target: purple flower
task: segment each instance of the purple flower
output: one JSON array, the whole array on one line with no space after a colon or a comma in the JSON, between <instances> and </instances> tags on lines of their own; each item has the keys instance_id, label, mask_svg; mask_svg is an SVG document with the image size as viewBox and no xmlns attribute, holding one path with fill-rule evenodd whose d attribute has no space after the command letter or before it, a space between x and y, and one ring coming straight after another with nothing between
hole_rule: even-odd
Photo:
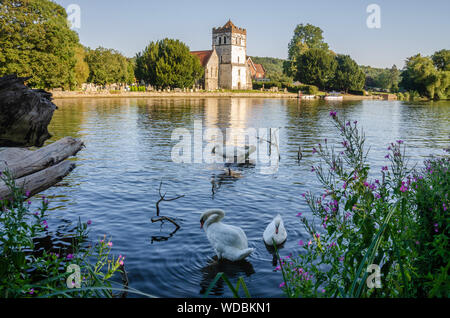
<instances>
[{"instance_id":1,"label":"purple flower","mask_svg":"<svg viewBox=\"0 0 450 318\"><path fill-rule=\"evenodd\" d=\"M387 159L391 158L390 157L390 155L388 154L384 157Z\"/></svg>"},{"instance_id":2,"label":"purple flower","mask_svg":"<svg viewBox=\"0 0 450 318\"><path fill-rule=\"evenodd\" d=\"M300 240L298 244L301 246L305 245L304 244L303 240Z\"/></svg>"},{"instance_id":3,"label":"purple flower","mask_svg":"<svg viewBox=\"0 0 450 318\"><path fill-rule=\"evenodd\" d=\"M32 295L36 292L35 291L32 287L29 291L29 294Z\"/></svg>"},{"instance_id":4,"label":"purple flower","mask_svg":"<svg viewBox=\"0 0 450 318\"><path fill-rule=\"evenodd\" d=\"M337 112L335 111L331 111L330 114L330 116L334 118L335 116L336 118Z\"/></svg>"},{"instance_id":5,"label":"purple flower","mask_svg":"<svg viewBox=\"0 0 450 318\"><path fill-rule=\"evenodd\" d=\"M408 189L403 183L401 187L400 186L400 191L403 193L408 191Z\"/></svg>"},{"instance_id":6,"label":"purple flower","mask_svg":"<svg viewBox=\"0 0 450 318\"><path fill-rule=\"evenodd\" d=\"M283 288L285 286L285 282L282 282L279 286L279 288Z\"/></svg>"},{"instance_id":7,"label":"purple flower","mask_svg":"<svg viewBox=\"0 0 450 318\"><path fill-rule=\"evenodd\" d=\"M349 120L346 124L346 126L350 126L351 124Z\"/></svg>"},{"instance_id":8,"label":"purple flower","mask_svg":"<svg viewBox=\"0 0 450 318\"><path fill-rule=\"evenodd\" d=\"M403 144L405 142L402 140L397 140L398 145L399 144Z\"/></svg>"},{"instance_id":9,"label":"purple flower","mask_svg":"<svg viewBox=\"0 0 450 318\"><path fill-rule=\"evenodd\" d=\"M347 184L346 181L343 185L343 189L346 189L347 188Z\"/></svg>"},{"instance_id":10,"label":"purple flower","mask_svg":"<svg viewBox=\"0 0 450 318\"><path fill-rule=\"evenodd\" d=\"M317 149L315 148L313 148L312 154L313 154L317 153Z\"/></svg>"},{"instance_id":11,"label":"purple flower","mask_svg":"<svg viewBox=\"0 0 450 318\"><path fill-rule=\"evenodd\" d=\"M87 225L91 225L92 223L91 219L90 221L89 219L87 222Z\"/></svg>"},{"instance_id":12,"label":"purple flower","mask_svg":"<svg viewBox=\"0 0 450 318\"><path fill-rule=\"evenodd\" d=\"M300 213L297 214L297 217L301 217L302 215L301 211Z\"/></svg>"},{"instance_id":13,"label":"purple flower","mask_svg":"<svg viewBox=\"0 0 450 318\"><path fill-rule=\"evenodd\" d=\"M75 257L74 256L73 254L69 254L66 256L67 260L71 260Z\"/></svg>"},{"instance_id":14,"label":"purple flower","mask_svg":"<svg viewBox=\"0 0 450 318\"><path fill-rule=\"evenodd\" d=\"M386 167L385 165L383 168L382 166L382 171L387 171L388 169L387 165Z\"/></svg>"},{"instance_id":15,"label":"purple flower","mask_svg":"<svg viewBox=\"0 0 450 318\"><path fill-rule=\"evenodd\" d=\"M111 246L112 248L113 244L112 242L108 242L107 244L110 248Z\"/></svg>"},{"instance_id":16,"label":"purple flower","mask_svg":"<svg viewBox=\"0 0 450 318\"><path fill-rule=\"evenodd\" d=\"M27 191L26 193L26 197L30 197L30 193L31 195L30 191Z\"/></svg>"},{"instance_id":17,"label":"purple flower","mask_svg":"<svg viewBox=\"0 0 450 318\"><path fill-rule=\"evenodd\" d=\"M354 124L357 125L358 121L354 121Z\"/></svg>"}]
</instances>

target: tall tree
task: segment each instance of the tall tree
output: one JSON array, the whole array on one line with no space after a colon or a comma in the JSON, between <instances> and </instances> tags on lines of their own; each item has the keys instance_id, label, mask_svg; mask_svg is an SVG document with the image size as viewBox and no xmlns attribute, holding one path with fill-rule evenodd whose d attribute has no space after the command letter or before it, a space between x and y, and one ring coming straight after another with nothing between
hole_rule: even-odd
<instances>
[{"instance_id":1,"label":"tall tree","mask_svg":"<svg viewBox=\"0 0 450 318\"><path fill-rule=\"evenodd\" d=\"M75 54L75 49L79 41L77 33L71 30L68 25L66 12L63 7L49 0L1 0L0 5L0 75L15 74L22 76L33 76L27 84L40 88L51 88L62 87L67 89L75 85L74 67L76 63Z\"/></svg>"},{"instance_id":2,"label":"tall tree","mask_svg":"<svg viewBox=\"0 0 450 318\"><path fill-rule=\"evenodd\" d=\"M436 68L441 71L450 71L450 50L443 49L434 53L432 57L433 62Z\"/></svg>"},{"instance_id":3,"label":"tall tree","mask_svg":"<svg viewBox=\"0 0 450 318\"><path fill-rule=\"evenodd\" d=\"M116 50L100 47L94 50L88 49L87 55L85 59L89 66L90 73L88 80L89 82L102 85L116 83L126 83L133 82L130 75L129 63L128 59Z\"/></svg>"},{"instance_id":4,"label":"tall tree","mask_svg":"<svg viewBox=\"0 0 450 318\"><path fill-rule=\"evenodd\" d=\"M199 79L203 76L203 68L198 57L191 55L188 47L180 41L167 38L156 42L152 42L145 48L143 52L137 54L136 59L136 76L138 80L142 80L155 86L164 87L176 87L181 88L190 87Z\"/></svg>"},{"instance_id":5,"label":"tall tree","mask_svg":"<svg viewBox=\"0 0 450 318\"><path fill-rule=\"evenodd\" d=\"M323 34L323 30L320 28L310 24L298 24L294 30L294 34L288 46L288 61L284 61L284 72L289 76L293 77L297 72L296 63L300 56L306 52L310 49L317 49L328 50L329 48L328 44L324 42Z\"/></svg>"},{"instance_id":6,"label":"tall tree","mask_svg":"<svg viewBox=\"0 0 450 318\"><path fill-rule=\"evenodd\" d=\"M339 54L336 58L337 65L335 75L333 81L333 88L340 90L344 90L346 93L349 90L362 90L364 86L365 80L365 75L358 65L349 55L345 55Z\"/></svg>"},{"instance_id":7,"label":"tall tree","mask_svg":"<svg viewBox=\"0 0 450 318\"><path fill-rule=\"evenodd\" d=\"M303 83L317 86L321 89L327 89L332 86L337 66L336 57L326 50L316 48L308 50L308 51L300 56L296 64L297 72L294 79L298 80Z\"/></svg>"},{"instance_id":8,"label":"tall tree","mask_svg":"<svg viewBox=\"0 0 450 318\"><path fill-rule=\"evenodd\" d=\"M439 70L435 66L432 59L428 57L423 57L419 54L407 59L405 68L402 75L401 87L407 90L417 91L421 96L425 96L433 99L446 98L449 96L450 90L450 71Z\"/></svg>"}]
</instances>

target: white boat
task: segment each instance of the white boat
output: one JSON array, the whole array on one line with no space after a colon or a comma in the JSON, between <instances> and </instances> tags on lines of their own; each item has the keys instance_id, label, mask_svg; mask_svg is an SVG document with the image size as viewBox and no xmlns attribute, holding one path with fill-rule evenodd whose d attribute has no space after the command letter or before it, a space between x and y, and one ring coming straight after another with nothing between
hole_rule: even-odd
<instances>
[{"instance_id":1,"label":"white boat","mask_svg":"<svg viewBox=\"0 0 450 318\"><path fill-rule=\"evenodd\" d=\"M332 92L328 94L323 98L326 100L343 100L343 95L339 94L341 93L336 92Z\"/></svg>"},{"instance_id":2,"label":"white boat","mask_svg":"<svg viewBox=\"0 0 450 318\"><path fill-rule=\"evenodd\" d=\"M314 95L301 95L300 98L303 99L307 100L310 99L314 99L317 97Z\"/></svg>"}]
</instances>

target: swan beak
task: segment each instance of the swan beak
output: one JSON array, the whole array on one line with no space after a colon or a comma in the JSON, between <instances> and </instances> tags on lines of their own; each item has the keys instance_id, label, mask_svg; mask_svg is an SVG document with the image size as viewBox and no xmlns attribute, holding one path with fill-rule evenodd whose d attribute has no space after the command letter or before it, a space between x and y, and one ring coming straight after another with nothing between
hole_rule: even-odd
<instances>
[{"instance_id":1,"label":"swan beak","mask_svg":"<svg viewBox=\"0 0 450 318\"><path fill-rule=\"evenodd\" d=\"M278 234L279 230L279 226L276 226L276 230L275 233Z\"/></svg>"}]
</instances>

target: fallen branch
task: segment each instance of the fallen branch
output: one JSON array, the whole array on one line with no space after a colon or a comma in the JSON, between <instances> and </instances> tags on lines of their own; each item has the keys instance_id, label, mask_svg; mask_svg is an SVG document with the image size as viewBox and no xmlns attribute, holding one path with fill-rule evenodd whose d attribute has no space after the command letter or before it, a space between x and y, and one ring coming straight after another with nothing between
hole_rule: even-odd
<instances>
[{"instance_id":1,"label":"fallen branch","mask_svg":"<svg viewBox=\"0 0 450 318\"><path fill-rule=\"evenodd\" d=\"M66 176L75 168L75 163L68 161L64 161L56 165L24 177L15 180L16 186L23 188L24 192L29 194L28 197L31 197L51 187L62 180ZM4 198L10 196L10 190L4 183L0 181L0 197Z\"/></svg>"},{"instance_id":2,"label":"fallen branch","mask_svg":"<svg viewBox=\"0 0 450 318\"><path fill-rule=\"evenodd\" d=\"M165 221L166 221L171 223L175 225L176 229L171 235L170 237L177 231L180 229L180 225L173 219L169 217L165 216L160 216L160 209L159 204L162 202L168 202L177 200L184 197L184 195L178 196L174 198L168 199L166 199L167 192L163 194L161 194L161 190L163 182L161 181L158 192L159 192L160 199L157 201L156 206L156 216L151 219L152 223L161 222L163 225Z\"/></svg>"},{"instance_id":3,"label":"fallen branch","mask_svg":"<svg viewBox=\"0 0 450 318\"><path fill-rule=\"evenodd\" d=\"M164 201L164 202L168 202L176 200L184 197L184 195L179 196L175 198L170 199L166 199L165 197L167 193L167 192L163 195L161 194L161 190L163 182L161 181L160 185L159 190L160 199L158 200L156 204L156 210L158 218L160 215L160 211L159 204Z\"/></svg>"}]
</instances>

